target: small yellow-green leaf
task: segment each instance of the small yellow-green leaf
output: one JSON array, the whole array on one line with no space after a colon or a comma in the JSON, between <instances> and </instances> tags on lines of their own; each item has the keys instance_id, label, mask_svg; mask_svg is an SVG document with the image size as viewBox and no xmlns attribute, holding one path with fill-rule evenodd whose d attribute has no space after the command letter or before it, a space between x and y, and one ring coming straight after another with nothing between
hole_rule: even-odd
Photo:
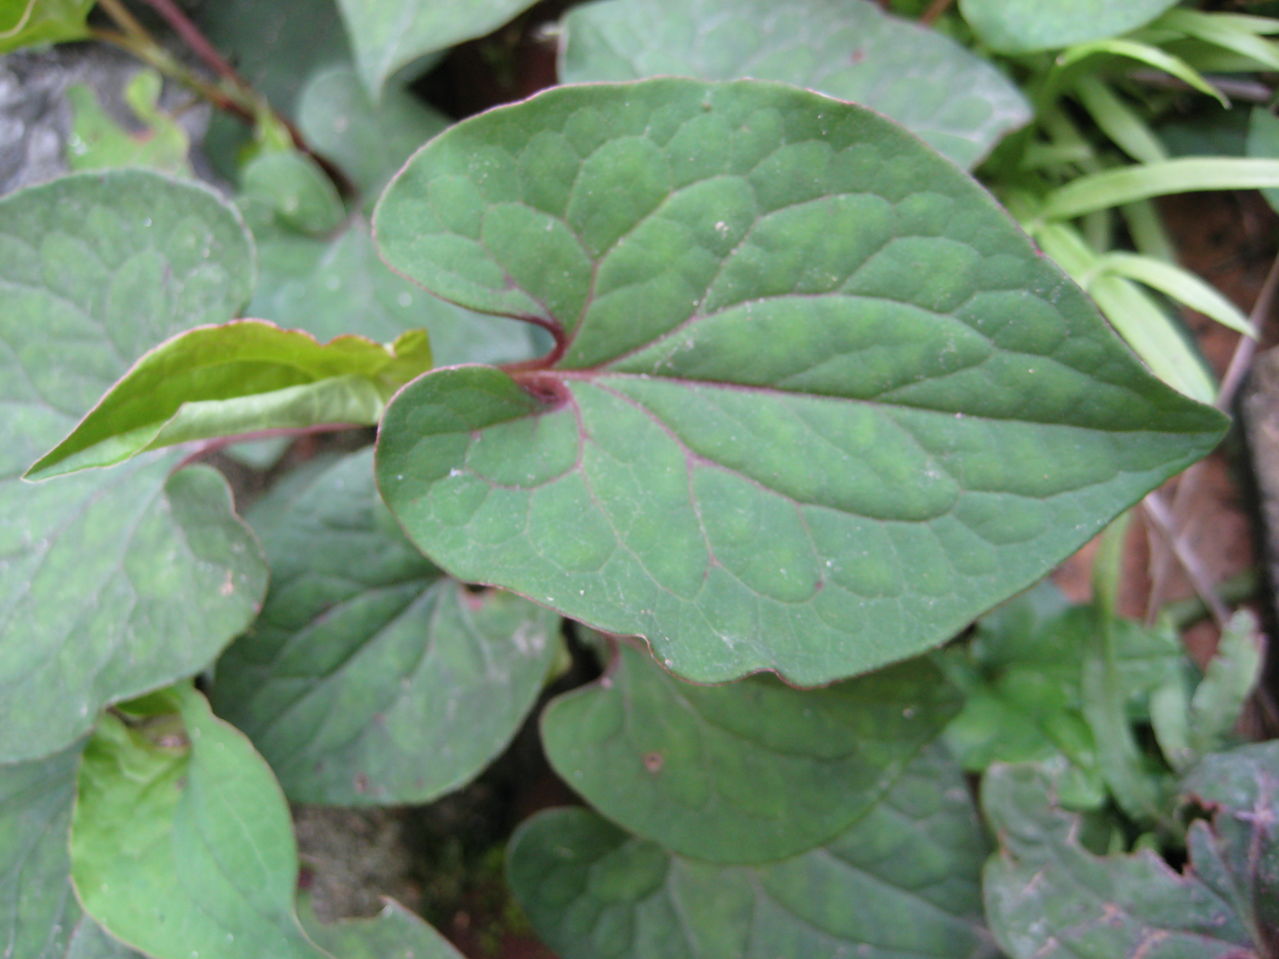
<instances>
[{"instance_id":1,"label":"small yellow-green leaf","mask_svg":"<svg viewBox=\"0 0 1279 959\"><path fill-rule=\"evenodd\" d=\"M0 0L0 53L28 46L82 39L88 36L86 18L97 0Z\"/></svg>"},{"instance_id":2,"label":"small yellow-green leaf","mask_svg":"<svg viewBox=\"0 0 1279 959\"><path fill-rule=\"evenodd\" d=\"M1049 193L1045 199L1043 214L1049 218L1068 219L1093 211L1163 195L1215 190L1279 188L1279 160L1224 157L1202 158L1190 157L1123 167L1081 177Z\"/></svg>"},{"instance_id":3,"label":"small yellow-green leaf","mask_svg":"<svg viewBox=\"0 0 1279 959\"><path fill-rule=\"evenodd\" d=\"M246 955L285 959L333 959L305 935L294 909L298 856L286 802L267 765L240 732L214 716L204 698L187 684L165 692L175 716L128 718L106 714L84 751L71 827L71 875L84 910L115 937L157 959L243 959Z\"/></svg>"},{"instance_id":4,"label":"small yellow-green leaf","mask_svg":"<svg viewBox=\"0 0 1279 959\"><path fill-rule=\"evenodd\" d=\"M357 336L343 336L323 345L306 333L255 320L242 320L182 333L143 356L61 443L34 464L25 478L42 479L89 468L113 465L147 450L197 440L272 429L294 429L333 424L370 425L377 423L390 396L401 386L431 366L427 336L421 331L405 333L388 347Z\"/></svg>"},{"instance_id":5,"label":"small yellow-green leaf","mask_svg":"<svg viewBox=\"0 0 1279 959\"><path fill-rule=\"evenodd\" d=\"M125 89L125 98L144 127L136 132L124 129L102 108L92 90L83 85L72 86L66 91L73 113L72 128L67 147L68 163L73 170L84 170L136 166L177 174L190 174L191 170L187 157L189 147L188 136L172 117L159 108L158 101L161 90L161 79L155 71L141 70L131 78Z\"/></svg>"}]
</instances>

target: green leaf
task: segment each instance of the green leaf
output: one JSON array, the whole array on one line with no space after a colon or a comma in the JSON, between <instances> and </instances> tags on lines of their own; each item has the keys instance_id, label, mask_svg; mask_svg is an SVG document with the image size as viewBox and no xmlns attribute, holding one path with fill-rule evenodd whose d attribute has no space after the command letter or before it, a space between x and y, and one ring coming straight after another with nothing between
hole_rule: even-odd
<instances>
[{"instance_id":1,"label":"green leaf","mask_svg":"<svg viewBox=\"0 0 1279 959\"><path fill-rule=\"evenodd\" d=\"M295 801L345 805L424 802L469 781L508 744L538 694L557 649L558 617L508 593L471 594L430 565L399 532L373 486L371 449L315 468L283 484L255 506L249 516L265 547L272 572L272 588L259 621L219 661L214 694L219 713L248 733L276 772L287 794Z\"/></svg>"},{"instance_id":2,"label":"green leaf","mask_svg":"<svg viewBox=\"0 0 1279 959\"><path fill-rule=\"evenodd\" d=\"M0 368L0 546L0 702L23 703L0 723L0 759L17 760L51 754L89 730L99 707L162 686L200 670L251 621L265 588L266 570L253 537L233 513L226 483L206 467L169 476L175 460L150 458L114 472L33 486L18 480L24 468L73 426L77 417L150 345L185 328L227 319L247 296L252 274L250 246L242 225L214 193L137 170L69 177L0 199L0 338L6 345Z\"/></svg>"},{"instance_id":3,"label":"green leaf","mask_svg":"<svg viewBox=\"0 0 1279 959\"><path fill-rule=\"evenodd\" d=\"M607 632L644 635L669 669L696 681L719 681L770 668L803 685L868 671L944 641L986 608L1033 582L1130 502L1216 444L1225 420L1146 376L1078 291L966 175L888 121L864 109L772 83L666 80L559 88L460 123L425 146L390 185L374 217L383 254L391 265L435 292L470 307L525 318L555 331L561 347L541 362L510 373L478 366L435 371L407 386L387 409L378 446L379 488L411 538L456 578L504 586Z\"/></svg>"},{"instance_id":4,"label":"green leaf","mask_svg":"<svg viewBox=\"0 0 1279 959\"><path fill-rule=\"evenodd\" d=\"M407 332L387 347L358 336L345 336L322 345L304 331L286 330L258 320L242 320L182 333L148 352L123 376L62 442L39 460L24 474L31 479L43 479L84 469L114 465L146 451L186 442L269 429L295 429L327 424L375 425L390 397L401 386L431 366L430 344L424 331Z\"/></svg>"},{"instance_id":5,"label":"green leaf","mask_svg":"<svg viewBox=\"0 0 1279 959\"><path fill-rule=\"evenodd\" d=\"M364 195L374 197L414 150L447 127L450 121L403 88L386 89L379 101L372 100L353 68L343 65L320 71L311 76L301 94L298 107L298 126L310 145L338 165Z\"/></svg>"},{"instance_id":6,"label":"green leaf","mask_svg":"<svg viewBox=\"0 0 1279 959\"><path fill-rule=\"evenodd\" d=\"M242 173L242 203L255 226L264 219L269 222L273 219L284 226L304 234L323 236L335 231L346 216L345 207L332 182L315 161L302 153L291 149L264 151L249 161Z\"/></svg>"},{"instance_id":7,"label":"green leaf","mask_svg":"<svg viewBox=\"0 0 1279 959\"><path fill-rule=\"evenodd\" d=\"M68 87L66 94L72 109L72 127L67 146L68 164L73 171L138 166L169 173L191 175L191 169L187 157L189 146L187 134L172 117L158 106L163 83L157 72L142 69L130 77L123 96L143 126L138 132L124 129L105 111L90 88L79 84Z\"/></svg>"},{"instance_id":8,"label":"green leaf","mask_svg":"<svg viewBox=\"0 0 1279 959\"><path fill-rule=\"evenodd\" d=\"M0 766L0 955L14 959L140 959L139 955L111 938L83 914L69 881L70 862L68 840L77 769L83 743L79 743L44 759Z\"/></svg>"},{"instance_id":9,"label":"green leaf","mask_svg":"<svg viewBox=\"0 0 1279 959\"><path fill-rule=\"evenodd\" d=\"M1201 756L1223 746L1234 731L1247 700L1258 683L1263 662L1262 650L1256 615L1242 607L1231 618L1222 631L1217 651L1207 665L1204 676L1191 698L1187 725L1190 747Z\"/></svg>"},{"instance_id":10,"label":"green leaf","mask_svg":"<svg viewBox=\"0 0 1279 959\"><path fill-rule=\"evenodd\" d=\"M1088 57L1100 54L1116 56L1137 60L1180 79L1193 88L1214 98L1227 110L1230 105L1228 99L1196 70L1183 60L1156 46L1125 38L1113 38L1075 45L1064 51L1055 59L1054 64L1060 71Z\"/></svg>"},{"instance_id":11,"label":"green leaf","mask_svg":"<svg viewBox=\"0 0 1279 959\"><path fill-rule=\"evenodd\" d=\"M1102 257L1098 266L1103 273L1121 276L1140 282L1215 320L1225 326L1251 338L1256 338L1256 333L1251 322L1235 305L1219 293L1217 289L1184 268L1146 256L1113 251Z\"/></svg>"},{"instance_id":12,"label":"green leaf","mask_svg":"<svg viewBox=\"0 0 1279 959\"><path fill-rule=\"evenodd\" d=\"M1262 107L1255 107L1250 114L1246 144L1247 155L1254 158L1274 160L1279 158L1279 118ZM1262 189L1262 194L1273 209L1279 212L1279 189Z\"/></svg>"},{"instance_id":13,"label":"green leaf","mask_svg":"<svg viewBox=\"0 0 1279 959\"><path fill-rule=\"evenodd\" d=\"M647 656L623 642L605 676L593 686L561 696L544 713L541 729L546 755L557 772L597 810L633 832L683 856L723 863L763 862L797 854L833 838L875 805L920 750L937 736L958 707L958 697L929 663L916 661L820 690L797 690L769 677L752 678L728 686L706 687L680 683L657 668Z\"/></svg>"},{"instance_id":14,"label":"green leaf","mask_svg":"<svg viewBox=\"0 0 1279 959\"><path fill-rule=\"evenodd\" d=\"M237 730L213 716L205 699L187 685L159 694L161 702L180 714L124 718L106 713L85 749L71 829L72 878L84 909L117 938L158 959L183 959L197 953L203 959L241 959L246 955L314 959L329 955L306 938L292 906L297 876L296 848L286 803L267 766Z\"/></svg>"},{"instance_id":15,"label":"green leaf","mask_svg":"<svg viewBox=\"0 0 1279 959\"><path fill-rule=\"evenodd\" d=\"M803 0L780 7L768 0L691 0L673 9L663 0L607 0L573 8L564 20L560 72L562 82L615 81L663 75L693 76L714 81L745 77L789 83L876 109L909 129L960 165L972 167L1007 133L1030 121L1030 107L1022 95L996 68L941 34L882 12L872 0Z\"/></svg>"},{"instance_id":16,"label":"green leaf","mask_svg":"<svg viewBox=\"0 0 1279 959\"><path fill-rule=\"evenodd\" d=\"M967 770L981 771L998 762L1018 762L1065 754L1073 765L1067 787L1070 806L1091 806L1100 788L1096 740L1084 719L1083 675L1093 651L1097 614L1091 606L1068 606L1055 587L1045 584L1012 600L980 621L968 641L939 653L939 663L965 693L964 709L947 727L945 740ZM1130 619L1113 622L1119 654L1116 665L1127 697L1125 707L1132 717L1146 718L1151 694L1182 670L1183 654L1175 631L1164 627L1147 627Z\"/></svg>"},{"instance_id":17,"label":"green leaf","mask_svg":"<svg viewBox=\"0 0 1279 959\"><path fill-rule=\"evenodd\" d=\"M1122 167L1080 177L1050 192L1044 199L1043 215L1054 219L1070 219L1091 212L1154 197L1189 192L1279 187L1279 160L1224 157L1203 158L1188 157L1159 162Z\"/></svg>"},{"instance_id":18,"label":"green leaf","mask_svg":"<svg viewBox=\"0 0 1279 959\"><path fill-rule=\"evenodd\" d=\"M958 770L937 751L927 751L915 760L891 791L848 831L825 846L793 858L755 867L719 867L670 854L654 843L632 837L584 809L559 809L540 814L518 830L507 853L511 885L541 937L564 959L645 959L656 956L674 959L756 959L779 956L825 959L853 955L874 959L911 959L992 956L994 951L981 921L977 876L985 850L967 791Z\"/></svg>"},{"instance_id":19,"label":"green leaf","mask_svg":"<svg viewBox=\"0 0 1279 959\"><path fill-rule=\"evenodd\" d=\"M1145 25L1175 5L1179 0L960 0L960 10L980 39L995 50L1005 53L1024 53L1040 50L1060 49L1075 44L1112 37Z\"/></svg>"},{"instance_id":20,"label":"green leaf","mask_svg":"<svg viewBox=\"0 0 1279 959\"><path fill-rule=\"evenodd\" d=\"M17 959L60 959L65 956L80 911L67 880L69 865L66 841L74 792L75 771L81 746L77 744L45 759L0 766L0 955Z\"/></svg>"},{"instance_id":21,"label":"green leaf","mask_svg":"<svg viewBox=\"0 0 1279 959\"><path fill-rule=\"evenodd\" d=\"M1001 946L1014 959L1086 956L1150 956L1230 959L1266 955L1279 932L1279 851L1275 823L1279 821L1279 744L1271 742L1210 757L1184 781L1183 794L1214 812L1211 821L1195 820L1188 831L1189 867L1178 873L1152 852L1099 856L1080 845L1081 819L1058 808L1055 781L1045 769L1033 766L996 767L983 779L984 810L1004 849L985 868L984 887L987 915Z\"/></svg>"},{"instance_id":22,"label":"green leaf","mask_svg":"<svg viewBox=\"0 0 1279 959\"><path fill-rule=\"evenodd\" d=\"M512 320L479 314L433 297L387 268L378 258L366 221L352 216L347 229L331 240L320 240L274 229L257 231L261 280L248 314L306 330L323 340L354 332L386 343L409 329L427 328L433 357L437 367L469 362L495 363L525 359L534 354L533 327Z\"/></svg>"},{"instance_id":23,"label":"green leaf","mask_svg":"<svg viewBox=\"0 0 1279 959\"><path fill-rule=\"evenodd\" d=\"M462 959L461 954L443 937L413 913L394 901L388 899L381 912L376 917L345 920L331 924L321 923L316 919L307 902L300 912L303 925L311 939L340 959Z\"/></svg>"},{"instance_id":24,"label":"green leaf","mask_svg":"<svg viewBox=\"0 0 1279 959\"><path fill-rule=\"evenodd\" d=\"M425 55L490 33L533 4L533 0L470 0L464 3L442 3L431 0L338 0L359 71L370 96L377 100L387 79L398 70Z\"/></svg>"},{"instance_id":25,"label":"green leaf","mask_svg":"<svg viewBox=\"0 0 1279 959\"><path fill-rule=\"evenodd\" d=\"M0 0L0 53L35 45L83 39L89 35L86 19L97 0Z\"/></svg>"}]
</instances>

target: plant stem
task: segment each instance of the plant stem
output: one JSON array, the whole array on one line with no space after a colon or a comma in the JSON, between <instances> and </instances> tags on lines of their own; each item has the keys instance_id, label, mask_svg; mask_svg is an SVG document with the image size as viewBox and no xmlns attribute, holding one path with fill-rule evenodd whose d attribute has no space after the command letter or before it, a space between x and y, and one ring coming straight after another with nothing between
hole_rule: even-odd
<instances>
[{"instance_id":1,"label":"plant stem","mask_svg":"<svg viewBox=\"0 0 1279 959\"><path fill-rule=\"evenodd\" d=\"M1127 717L1125 691L1118 667L1118 641L1115 630L1117 597L1121 570L1124 540L1131 514L1126 512L1104 532L1093 568L1095 622L1090 652L1083 661L1081 678L1084 716L1094 735L1102 776L1121 808L1135 820L1144 824L1163 824L1166 818L1163 814L1156 783L1143 768L1142 755Z\"/></svg>"},{"instance_id":2,"label":"plant stem","mask_svg":"<svg viewBox=\"0 0 1279 959\"><path fill-rule=\"evenodd\" d=\"M1205 469L1202 463L1196 463L1185 472L1179 480L1170 506L1166 511L1167 533L1169 548L1158 556L1152 564L1150 591L1146 609L1146 622L1153 622L1162 604L1175 551L1174 546L1186 532L1191 503L1203 484ZM1259 341L1249 337L1240 337L1219 389L1216 404L1219 409L1228 410L1233 403L1235 395L1252 363ZM1279 292L1279 256L1272 263L1248 318L1258 337L1272 310L1276 296Z\"/></svg>"},{"instance_id":3,"label":"plant stem","mask_svg":"<svg viewBox=\"0 0 1279 959\"><path fill-rule=\"evenodd\" d=\"M920 22L927 25L933 24L952 4L954 0L934 0L920 16Z\"/></svg>"},{"instance_id":4,"label":"plant stem","mask_svg":"<svg viewBox=\"0 0 1279 959\"><path fill-rule=\"evenodd\" d=\"M344 197L356 192L351 180L337 165L312 149L295 125L272 108L263 96L254 89L214 47L196 26L172 0L144 0L167 24L185 44L225 85L210 83L170 55L120 0L101 0L101 5L120 29L120 33L99 30L91 32L95 38L123 48L168 77L189 88L217 108L255 127L263 113L270 116L288 133L295 149L316 161Z\"/></svg>"}]
</instances>

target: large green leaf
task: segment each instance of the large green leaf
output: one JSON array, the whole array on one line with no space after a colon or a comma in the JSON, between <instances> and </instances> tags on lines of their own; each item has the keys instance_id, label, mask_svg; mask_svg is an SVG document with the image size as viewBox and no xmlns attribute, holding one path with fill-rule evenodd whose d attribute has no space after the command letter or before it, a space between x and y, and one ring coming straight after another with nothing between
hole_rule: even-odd
<instances>
[{"instance_id":1,"label":"large green leaf","mask_svg":"<svg viewBox=\"0 0 1279 959\"><path fill-rule=\"evenodd\" d=\"M79 743L44 759L0 766L0 954L9 959L137 959L138 954L111 939L93 922L83 915L69 881L68 837L78 761L84 743Z\"/></svg>"},{"instance_id":2,"label":"large green leaf","mask_svg":"<svg viewBox=\"0 0 1279 959\"><path fill-rule=\"evenodd\" d=\"M388 399L402 385L432 366L427 334L419 330L403 334L392 344L385 346L351 334L322 345L304 331L282 329L258 320L241 320L182 333L149 351L124 375L61 443L30 467L25 478L42 479L84 469L114 465L145 451L198 440L268 429L295 429L328 424L375 425L380 419Z\"/></svg>"},{"instance_id":3,"label":"large green leaf","mask_svg":"<svg viewBox=\"0 0 1279 959\"><path fill-rule=\"evenodd\" d=\"M1279 748L1273 741L1210 757L1183 783L1186 799L1206 807L1213 816L1193 822L1188 833L1189 865L1178 873L1149 849L1126 855L1099 856L1080 844L1081 818L1059 808L1055 778L1044 768L1032 766L995 767L984 779L982 804L1004 848L986 867L984 882L987 915L1003 948L1015 959L1065 957L1142 957L1146 959L1238 959L1271 956L1279 937Z\"/></svg>"},{"instance_id":4,"label":"large green leaf","mask_svg":"<svg viewBox=\"0 0 1279 959\"><path fill-rule=\"evenodd\" d=\"M97 0L0 0L0 53L28 46L82 39L88 37L87 17Z\"/></svg>"},{"instance_id":5,"label":"large green leaf","mask_svg":"<svg viewBox=\"0 0 1279 959\"><path fill-rule=\"evenodd\" d=\"M532 327L503 318L481 315L435 298L391 271L378 258L365 220L352 216L345 231L328 241L276 230L258 232L260 284L247 312L251 315L307 330L322 340L353 332L387 343L409 329L427 328L433 357L437 367L467 362L493 363L527 359L533 352Z\"/></svg>"},{"instance_id":6,"label":"large green leaf","mask_svg":"<svg viewBox=\"0 0 1279 959\"><path fill-rule=\"evenodd\" d=\"M535 0L468 0L464 3L429 0L338 0L361 76L370 94L376 99L386 81L394 72L425 55L489 33L531 5Z\"/></svg>"},{"instance_id":7,"label":"large green leaf","mask_svg":"<svg viewBox=\"0 0 1279 959\"><path fill-rule=\"evenodd\" d=\"M765 862L802 852L835 837L877 803L917 753L936 736L959 705L957 694L927 662L916 661L820 690L798 690L765 676L719 687L692 686L669 677L642 653L622 643L616 660L598 684L557 698L542 717L542 734L547 757L560 775L595 808L629 830L684 856L724 863Z\"/></svg>"},{"instance_id":8,"label":"large green leaf","mask_svg":"<svg viewBox=\"0 0 1279 959\"><path fill-rule=\"evenodd\" d=\"M961 12L980 38L993 49L1006 53L1024 53L1039 50L1059 49L1074 44L1111 37L1143 26L1177 4L1178 0L960 0Z\"/></svg>"},{"instance_id":9,"label":"large green leaf","mask_svg":"<svg viewBox=\"0 0 1279 959\"><path fill-rule=\"evenodd\" d=\"M60 959L65 955L80 911L67 880L69 861L66 846L74 788L75 770L81 748L79 744L45 759L0 766L0 955L17 959Z\"/></svg>"},{"instance_id":10,"label":"large green leaf","mask_svg":"<svg viewBox=\"0 0 1279 959\"><path fill-rule=\"evenodd\" d=\"M0 709L0 758L11 760L48 755L89 730L100 706L156 688L202 669L252 619L265 588L266 571L253 537L234 514L224 481L205 467L168 477L175 460L148 458L121 470L34 486L18 480L24 469L71 428L81 413L149 346L183 329L227 319L247 297L252 275L250 247L241 223L210 191L149 173L125 171L70 177L0 200L0 343L0 517Z\"/></svg>"},{"instance_id":11,"label":"large green leaf","mask_svg":"<svg viewBox=\"0 0 1279 959\"><path fill-rule=\"evenodd\" d=\"M524 318L555 331L560 347L540 363L511 372L477 366L432 372L398 393L383 422L378 455L379 488L413 540L442 567L463 580L503 585L607 632L644 635L673 672L708 682L771 668L800 683L818 683L872 669L944 641L987 607L1033 582L1132 501L1215 445L1225 419L1158 384L1122 347L1079 290L1045 260L974 181L908 134L870 111L774 83L659 80L560 88L462 122L423 147L386 191L375 218L381 250L392 266L439 294L471 307Z\"/></svg>"},{"instance_id":12,"label":"large green leaf","mask_svg":"<svg viewBox=\"0 0 1279 959\"><path fill-rule=\"evenodd\" d=\"M774 957L900 959L992 956L994 951L981 919L977 876L984 853L981 835L962 776L942 754L929 750L916 759L892 790L852 828L826 846L790 859L754 867L719 867L672 855L653 842L633 838L585 809L560 809L541 814L519 829L508 852L511 883L540 936L564 959L770 959Z\"/></svg>"},{"instance_id":13,"label":"large green leaf","mask_svg":"<svg viewBox=\"0 0 1279 959\"><path fill-rule=\"evenodd\" d=\"M202 696L186 685L154 695L146 716L105 714L84 752L71 828L72 879L83 908L115 937L158 959L268 957L317 959L328 954L308 940L293 909L298 859L288 809L268 767L237 730L214 716Z\"/></svg>"},{"instance_id":14,"label":"large green leaf","mask_svg":"<svg viewBox=\"0 0 1279 959\"><path fill-rule=\"evenodd\" d=\"M556 651L557 616L507 592L470 593L429 564L399 532L373 487L371 450L319 466L285 484L256 505L249 518L262 539L272 571L272 588L260 619L219 661L215 697L219 713L248 733L275 770L289 797L297 801L338 804L423 802L470 780L507 745L534 701Z\"/></svg>"},{"instance_id":15,"label":"large green leaf","mask_svg":"<svg viewBox=\"0 0 1279 959\"><path fill-rule=\"evenodd\" d=\"M695 76L713 81L746 77L790 83L874 108L900 123L961 165L974 166L1004 134L1029 121L1030 107L1016 87L995 68L940 33L883 13L873 0L803 0L780 5L769 0L691 0L673 8L664 0L605 0L573 8L565 18L560 72L563 82L612 81L664 75Z\"/></svg>"}]
</instances>

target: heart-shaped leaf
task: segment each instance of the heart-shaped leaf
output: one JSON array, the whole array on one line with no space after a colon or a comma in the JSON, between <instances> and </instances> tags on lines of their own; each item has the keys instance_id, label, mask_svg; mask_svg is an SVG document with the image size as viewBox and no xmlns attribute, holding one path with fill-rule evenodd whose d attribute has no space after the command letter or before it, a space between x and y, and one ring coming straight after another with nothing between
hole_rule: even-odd
<instances>
[{"instance_id":1,"label":"heart-shaped leaf","mask_svg":"<svg viewBox=\"0 0 1279 959\"><path fill-rule=\"evenodd\" d=\"M594 807L624 827L683 856L723 863L763 862L797 854L833 838L875 805L916 755L959 708L958 696L930 664L918 660L823 689L804 691L785 686L770 676L717 687L692 686L669 677L642 653L623 643L613 664L600 682L556 699L542 716L542 736L548 758L559 774Z\"/></svg>"},{"instance_id":2,"label":"heart-shaped leaf","mask_svg":"<svg viewBox=\"0 0 1279 959\"><path fill-rule=\"evenodd\" d=\"M543 331L509 319L478 314L433 297L391 271L377 258L367 221L353 216L344 231L329 241L271 228L257 229L260 282L248 314L306 330L322 340L353 332L386 343L410 329L427 328L430 338L431 352L437 367L467 362L490 363L525 360L535 352L533 335Z\"/></svg>"},{"instance_id":3,"label":"heart-shaped leaf","mask_svg":"<svg viewBox=\"0 0 1279 959\"><path fill-rule=\"evenodd\" d=\"M1187 835L1190 864L1178 873L1149 849L1128 855L1100 856L1082 846L1080 816L1061 810L1053 772L1042 766L995 766L983 781L983 806L1004 847L985 870L984 891L988 917L1001 946L1015 959L1079 956L1233 959L1270 956L1279 934L1279 744L1269 742L1210 757L1183 782L1186 798L1214 812L1211 820L1194 820Z\"/></svg>"},{"instance_id":4,"label":"heart-shaped leaf","mask_svg":"<svg viewBox=\"0 0 1279 959\"><path fill-rule=\"evenodd\" d=\"M938 32L884 13L872 0L796 0L780 6L770 0L689 0L674 8L663 0L605 0L573 8L564 19L560 72L562 82L615 81L663 75L693 76L714 81L748 77L785 82L871 107L897 121L956 162L968 168L976 164L1007 133L1030 121L1030 107L1021 94L996 68Z\"/></svg>"},{"instance_id":5,"label":"heart-shaped leaf","mask_svg":"<svg viewBox=\"0 0 1279 959\"><path fill-rule=\"evenodd\" d=\"M269 429L294 429L327 424L370 425L377 424L392 393L432 365L428 336L421 330L402 334L392 345L384 346L358 336L344 336L322 345L304 331L282 329L258 320L243 320L182 333L146 353L106 394L66 438L30 468L25 478L42 479L89 468L113 465L146 451L186 442Z\"/></svg>"},{"instance_id":6,"label":"heart-shaped leaf","mask_svg":"<svg viewBox=\"0 0 1279 959\"><path fill-rule=\"evenodd\" d=\"M264 544L272 572L272 587L259 620L218 662L215 698L219 713L245 731L271 764L289 796L296 801L335 804L424 802L468 781L506 746L536 698L556 651L557 616L507 592L470 593L432 567L399 532L373 487L371 450L293 476L256 505L249 517Z\"/></svg>"},{"instance_id":7,"label":"heart-shaped leaf","mask_svg":"<svg viewBox=\"0 0 1279 959\"><path fill-rule=\"evenodd\" d=\"M1059 49L1075 44L1111 37L1141 27L1176 5L1179 0L959 0L962 14L982 40L993 49L1005 53L1024 53L1040 50Z\"/></svg>"},{"instance_id":8,"label":"heart-shaped leaf","mask_svg":"<svg viewBox=\"0 0 1279 959\"><path fill-rule=\"evenodd\" d=\"M534 0L468 0L464 3L436 2L432 0L338 0L361 76L371 96L376 100L385 82L395 71L426 54L487 34L533 4Z\"/></svg>"},{"instance_id":9,"label":"heart-shaped leaf","mask_svg":"<svg viewBox=\"0 0 1279 959\"><path fill-rule=\"evenodd\" d=\"M88 36L87 17L97 0L0 0L0 53L28 46L82 39Z\"/></svg>"},{"instance_id":10,"label":"heart-shaped leaf","mask_svg":"<svg viewBox=\"0 0 1279 959\"><path fill-rule=\"evenodd\" d=\"M868 110L774 83L661 80L559 88L460 123L425 146L390 185L374 217L383 254L391 265L440 295L476 309L526 318L555 332L559 347L541 362L509 372L477 366L436 371L405 387L387 411L378 445L379 488L413 540L459 579L503 585L607 632L644 635L670 669L693 680L720 681L767 668L807 685L860 673L942 642L994 603L1030 584L1142 494L1213 447L1225 426L1222 415L1184 399L1145 373L1084 298L971 179L898 127Z\"/></svg>"},{"instance_id":11,"label":"heart-shaped leaf","mask_svg":"<svg viewBox=\"0 0 1279 959\"><path fill-rule=\"evenodd\" d=\"M214 716L202 696L186 685L151 696L147 716L106 714L84 751L71 830L72 878L84 909L115 937L158 959L184 959L196 953L204 959L240 959L246 955L307 959L329 956L306 937L293 908L298 861L288 808L266 764L237 730Z\"/></svg>"},{"instance_id":12,"label":"heart-shaped leaf","mask_svg":"<svg viewBox=\"0 0 1279 959\"><path fill-rule=\"evenodd\" d=\"M653 842L633 838L585 809L559 809L540 814L518 830L508 853L511 884L541 937L564 959L648 959L761 959L778 956L824 959L856 955L868 959L974 959L995 954L988 932L982 927L978 875L985 851L970 798L957 768L935 749L917 756L898 783L866 816L836 840L801 856L755 867L714 866L672 855Z\"/></svg>"},{"instance_id":13,"label":"heart-shaped leaf","mask_svg":"<svg viewBox=\"0 0 1279 959\"><path fill-rule=\"evenodd\" d=\"M186 328L227 320L247 297L252 274L250 243L240 221L211 191L150 173L120 171L66 178L0 199L0 339L7 345L0 362L0 596L0 759L15 760L51 754L89 730L99 707L161 686L200 670L252 620L265 589L266 570L256 543L232 510L229 492L220 477L205 467L168 476L176 460L148 458L113 471L34 486L18 480L23 469L71 428L82 412L148 347Z\"/></svg>"}]
</instances>

